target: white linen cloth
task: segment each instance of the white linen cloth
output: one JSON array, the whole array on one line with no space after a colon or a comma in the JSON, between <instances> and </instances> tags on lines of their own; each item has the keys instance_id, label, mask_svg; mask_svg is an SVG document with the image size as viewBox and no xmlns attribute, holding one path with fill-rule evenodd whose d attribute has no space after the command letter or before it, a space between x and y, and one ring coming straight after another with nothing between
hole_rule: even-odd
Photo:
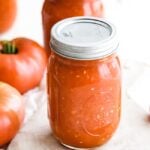
<instances>
[{"instance_id":1,"label":"white linen cloth","mask_svg":"<svg viewBox=\"0 0 150 150\"><path fill-rule=\"evenodd\" d=\"M110 141L104 145L95 149L98 150L150 150L150 123L148 120L148 113L144 109L148 107L143 107L143 110L140 106L142 105L138 105L130 98L139 98L139 102L140 101L143 101L144 95L142 99L140 99L145 93L145 88L150 79L149 79L149 71L150 67L142 63L127 60L123 62L123 89L122 108L122 112L121 121L118 129ZM32 150L36 149L37 150L68 150L59 144L52 135L47 116L47 100L45 92L45 84L43 81L41 88L35 89L24 95L28 101L27 103L28 107L26 113L34 115L27 115L28 119L20 131L10 144L7 150L28 150L28 149ZM144 77L145 80L139 88L139 85ZM149 94L146 94L145 96L150 99Z\"/></svg>"}]
</instances>

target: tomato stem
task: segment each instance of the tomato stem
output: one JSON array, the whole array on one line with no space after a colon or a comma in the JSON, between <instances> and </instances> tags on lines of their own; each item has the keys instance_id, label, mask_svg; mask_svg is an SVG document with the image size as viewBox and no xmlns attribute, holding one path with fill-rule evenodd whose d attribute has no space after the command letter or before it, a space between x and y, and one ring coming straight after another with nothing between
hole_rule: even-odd
<instances>
[{"instance_id":1,"label":"tomato stem","mask_svg":"<svg viewBox=\"0 0 150 150\"><path fill-rule=\"evenodd\" d=\"M5 54L16 54L17 53L17 49L15 45L16 44L11 43L13 42L7 41L3 41L1 42L2 46L2 49L1 47L0 53Z\"/></svg>"}]
</instances>

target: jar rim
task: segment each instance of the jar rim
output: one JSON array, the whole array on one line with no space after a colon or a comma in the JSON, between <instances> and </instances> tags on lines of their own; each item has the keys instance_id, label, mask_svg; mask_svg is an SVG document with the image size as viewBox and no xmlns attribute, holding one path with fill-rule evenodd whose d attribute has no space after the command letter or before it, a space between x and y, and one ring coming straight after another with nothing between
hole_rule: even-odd
<instances>
[{"instance_id":1,"label":"jar rim","mask_svg":"<svg viewBox=\"0 0 150 150\"><path fill-rule=\"evenodd\" d=\"M116 51L119 44L115 26L113 24L106 20L101 18L95 17L71 17L73 18L68 18L61 21L60 21L53 26L51 32L51 36L50 45L53 51L58 54L64 57L71 58L69 59L86 60L93 60L103 58L112 54Z\"/></svg>"}]
</instances>

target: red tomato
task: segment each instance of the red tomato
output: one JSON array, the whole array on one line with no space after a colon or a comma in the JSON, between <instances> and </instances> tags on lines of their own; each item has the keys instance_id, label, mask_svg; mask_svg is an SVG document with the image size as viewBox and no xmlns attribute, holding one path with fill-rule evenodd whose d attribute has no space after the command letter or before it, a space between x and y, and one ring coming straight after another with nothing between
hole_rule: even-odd
<instances>
[{"instance_id":1,"label":"red tomato","mask_svg":"<svg viewBox=\"0 0 150 150\"><path fill-rule=\"evenodd\" d=\"M5 83L1 82L0 83L0 147L5 144L6 144L15 136L19 129L23 121L24 117L24 108L23 99L21 95L16 89Z\"/></svg>"},{"instance_id":2,"label":"red tomato","mask_svg":"<svg viewBox=\"0 0 150 150\"><path fill-rule=\"evenodd\" d=\"M26 92L31 89L38 85L41 80L42 77L47 63L47 58L45 50L37 43L29 39L25 38L17 38L11 41L6 41L0 42L0 81L6 82L7 83L11 85L17 89L22 93Z\"/></svg>"},{"instance_id":3,"label":"red tomato","mask_svg":"<svg viewBox=\"0 0 150 150\"><path fill-rule=\"evenodd\" d=\"M16 17L17 9L17 4L16 0L0 0L0 33L2 33L8 30L12 25L13 24Z\"/></svg>"}]
</instances>

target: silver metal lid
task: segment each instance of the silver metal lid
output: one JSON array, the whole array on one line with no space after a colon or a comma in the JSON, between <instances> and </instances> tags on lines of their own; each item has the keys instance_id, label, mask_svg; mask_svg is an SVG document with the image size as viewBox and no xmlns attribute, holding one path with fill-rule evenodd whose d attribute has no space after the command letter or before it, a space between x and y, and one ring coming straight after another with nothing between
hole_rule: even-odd
<instances>
[{"instance_id":1,"label":"silver metal lid","mask_svg":"<svg viewBox=\"0 0 150 150\"><path fill-rule=\"evenodd\" d=\"M115 27L112 24L105 20L101 19L97 17L72 17L74 18L69 18L61 21L55 24L52 29L51 32L51 44L52 50L56 52L57 54L74 59L85 60L92 60L105 57L110 55L115 52L118 46L118 40Z\"/></svg>"}]
</instances>

